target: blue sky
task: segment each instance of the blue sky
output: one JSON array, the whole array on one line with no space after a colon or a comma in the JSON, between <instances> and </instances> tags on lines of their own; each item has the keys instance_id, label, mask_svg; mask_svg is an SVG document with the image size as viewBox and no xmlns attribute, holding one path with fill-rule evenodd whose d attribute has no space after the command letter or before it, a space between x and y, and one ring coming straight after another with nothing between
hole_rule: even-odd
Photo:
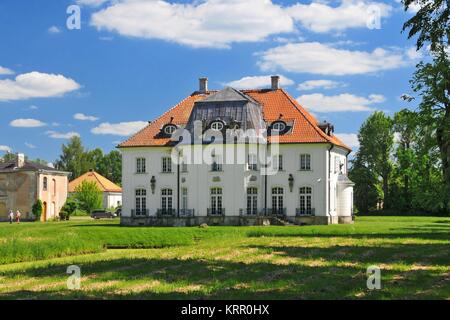
<instances>
[{"instance_id":1,"label":"blue sky","mask_svg":"<svg viewBox=\"0 0 450 320\"><path fill-rule=\"evenodd\" d=\"M268 86L272 73L283 76L282 86L319 119L330 121L346 142L357 148L355 135L365 118L374 110L382 110L391 114L406 105L398 98L404 93L410 93L408 82L421 55L413 50L414 42L400 32L403 23L413 12L404 12L399 2L378 0L310 1L231 0L227 1L79 0L66 1L36 0L20 1L4 0L0 5L0 155L6 150L25 153L30 157L53 161L58 158L62 144L72 135L80 135L87 148L101 147L106 153L133 132L197 89L199 76L208 76L210 89L219 89L228 84L238 87ZM69 30L66 25L68 6L79 5L81 16L81 29ZM371 24L379 15L381 28L368 28Z\"/></svg>"}]
</instances>

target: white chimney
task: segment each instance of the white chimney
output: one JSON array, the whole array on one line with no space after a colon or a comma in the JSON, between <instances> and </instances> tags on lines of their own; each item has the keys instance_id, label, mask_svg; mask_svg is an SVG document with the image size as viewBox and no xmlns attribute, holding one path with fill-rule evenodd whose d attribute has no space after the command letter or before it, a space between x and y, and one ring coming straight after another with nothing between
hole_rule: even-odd
<instances>
[{"instance_id":1,"label":"white chimney","mask_svg":"<svg viewBox=\"0 0 450 320\"><path fill-rule=\"evenodd\" d=\"M25 164L25 155L22 153L17 153L16 156L16 160L15 167L20 168L22 168Z\"/></svg>"},{"instance_id":2,"label":"white chimney","mask_svg":"<svg viewBox=\"0 0 450 320\"><path fill-rule=\"evenodd\" d=\"M272 90L276 90L280 88L279 84L280 76L271 76L271 88Z\"/></svg>"},{"instance_id":3,"label":"white chimney","mask_svg":"<svg viewBox=\"0 0 450 320\"><path fill-rule=\"evenodd\" d=\"M199 78L199 92L202 93L206 93L208 90L208 78L206 77L201 77L203 78Z\"/></svg>"}]
</instances>

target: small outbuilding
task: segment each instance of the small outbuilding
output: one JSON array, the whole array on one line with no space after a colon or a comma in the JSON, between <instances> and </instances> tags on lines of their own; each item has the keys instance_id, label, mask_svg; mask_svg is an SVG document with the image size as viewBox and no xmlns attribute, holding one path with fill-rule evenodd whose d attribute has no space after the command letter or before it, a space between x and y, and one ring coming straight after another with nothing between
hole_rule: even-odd
<instances>
[{"instance_id":1,"label":"small outbuilding","mask_svg":"<svg viewBox=\"0 0 450 320\"><path fill-rule=\"evenodd\" d=\"M76 191L77 187L82 184L83 181L94 182L97 186L103 193L103 208L114 208L118 207L122 205L122 188L98 173L92 170L75 179L69 183L69 195L73 195Z\"/></svg>"}]
</instances>

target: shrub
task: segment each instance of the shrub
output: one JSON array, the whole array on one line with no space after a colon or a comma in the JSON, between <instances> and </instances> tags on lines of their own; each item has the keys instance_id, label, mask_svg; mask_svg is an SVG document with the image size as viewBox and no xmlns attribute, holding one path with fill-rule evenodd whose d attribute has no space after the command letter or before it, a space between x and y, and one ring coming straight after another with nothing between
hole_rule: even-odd
<instances>
[{"instance_id":1,"label":"shrub","mask_svg":"<svg viewBox=\"0 0 450 320\"><path fill-rule=\"evenodd\" d=\"M101 190L97 186L95 182L83 181L76 189L75 198L80 208L81 209L89 213L96 209L102 208L102 194Z\"/></svg>"},{"instance_id":2,"label":"shrub","mask_svg":"<svg viewBox=\"0 0 450 320\"><path fill-rule=\"evenodd\" d=\"M34 205L32 207L32 213L35 218L35 221L40 221L41 215L42 215L43 207L42 202L39 198Z\"/></svg>"},{"instance_id":3,"label":"shrub","mask_svg":"<svg viewBox=\"0 0 450 320\"><path fill-rule=\"evenodd\" d=\"M73 199L69 198L61 209L60 214L59 212L60 220L69 220L71 215L73 215L75 211L76 211L78 206L77 202Z\"/></svg>"}]
</instances>

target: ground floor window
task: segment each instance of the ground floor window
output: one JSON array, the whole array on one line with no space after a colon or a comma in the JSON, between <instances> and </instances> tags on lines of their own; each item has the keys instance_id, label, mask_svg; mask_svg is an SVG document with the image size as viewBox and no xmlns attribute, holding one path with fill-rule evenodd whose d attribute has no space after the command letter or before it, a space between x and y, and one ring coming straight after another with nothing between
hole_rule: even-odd
<instances>
[{"instance_id":1,"label":"ground floor window","mask_svg":"<svg viewBox=\"0 0 450 320\"><path fill-rule=\"evenodd\" d=\"M302 187L301 186L299 195L300 197L299 203L300 215L308 215L312 214L312 188L310 187Z\"/></svg>"},{"instance_id":2,"label":"ground floor window","mask_svg":"<svg viewBox=\"0 0 450 320\"><path fill-rule=\"evenodd\" d=\"M146 190L144 189L136 189L135 194L135 208L136 212L134 213L138 216L143 215L145 215L146 211Z\"/></svg>"},{"instance_id":3,"label":"ground floor window","mask_svg":"<svg viewBox=\"0 0 450 320\"><path fill-rule=\"evenodd\" d=\"M248 215L256 215L257 213L257 199L258 195L257 188L252 187L248 187L250 188L247 188L247 206L246 211Z\"/></svg>"},{"instance_id":4,"label":"ground floor window","mask_svg":"<svg viewBox=\"0 0 450 320\"><path fill-rule=\"evenodd\" d=\"M173 193L172 189L165 188L167 189L162 189L161 196L161 208L163 212L164 213L169 214L167 213L171 213L173 206Z\"/></svg>"},{"instance_id":5,"label":"ground floor window","mask_svg":"<svg viewBox=\"0 0 450 320\"><path fill-rule=\"evenodd\" d=\"M276 188L272 188L272 213L277 214L282 214L283 212L284 198L284 192L283 188L279 187L274 187Z\"/></svg>"},{"instance_id":6,"label":"ground floor window","mask_svg":"<svg viewBox=\"0 0 450 320\"><path fill-rule=\"evenodd\" d=\"M181 209L185 211L186 210L188 209L188 189L186 188L182 188L181 191L182 198L181 205Z\"/></svg>"},{"instance_id":7,"label":"ground floor window","mask_svg":"<svg viewBox=\"0 0 450 320\"><path fill-rule=\"evenodd\" d=\"M211 188L211 214L222 214L223 210L222 203L222 188Z\"/></svg>"}]
</instances>

